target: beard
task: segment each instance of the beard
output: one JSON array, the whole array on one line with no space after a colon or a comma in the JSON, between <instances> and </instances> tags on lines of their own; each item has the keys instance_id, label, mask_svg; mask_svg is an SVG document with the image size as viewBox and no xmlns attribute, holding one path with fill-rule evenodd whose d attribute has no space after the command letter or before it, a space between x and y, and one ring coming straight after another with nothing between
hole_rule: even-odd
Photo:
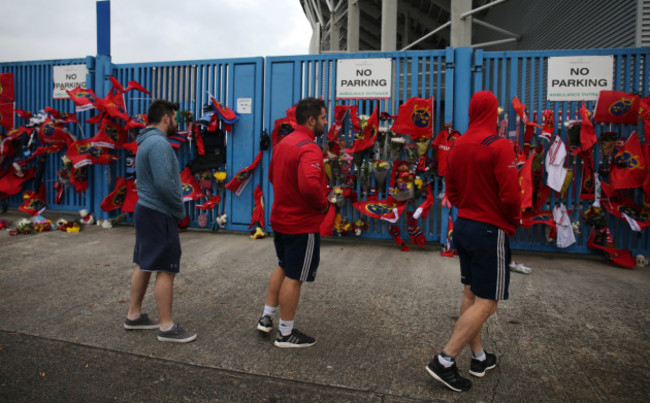
<instances>
[{"instance_id":1,"label":"beard","mask_svg":"<svg viewBox=\"0 0 650 403\"><path fill-rule=\"evenodd\" d=\"M177 133L178 126L174 120L173 123L168 126L166 135L169 137L176 135Z\"/></svg>"},{"instance_id":2,"label":"beard","mask_svg":"<svg viewBox=\"0 0 650 403\"><path fill-rule=\"evenodd\" d=\"M316 125L313 129L314 136L317 138L320 138L325 132L325 127L324 125L320 126Z\"/></svg>"}]
</instances>

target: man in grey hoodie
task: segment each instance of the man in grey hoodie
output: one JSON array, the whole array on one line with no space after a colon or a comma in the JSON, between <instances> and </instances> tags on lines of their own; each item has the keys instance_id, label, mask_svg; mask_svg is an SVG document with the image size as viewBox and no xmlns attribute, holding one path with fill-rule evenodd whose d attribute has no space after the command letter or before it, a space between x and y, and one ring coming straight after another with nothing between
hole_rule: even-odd
<instances>
[{"instance_id":1,"label":"man in grey hoodie","mask_svg":"<svg viewBox=\"0 0 650 403\"><path fill-rule=\"evenodd\" d=\"M131 280L130 304L124 327L129 330L148 329L158 329L158 340L183 343L195 340L196 334L188 332L172 321L173 279L179 271L181 248L178 232L177 222L187 217L183 201L178 161L166 137L175 135L177 128L176 117L178 105L162 100L154 100L150 106L147 114L148 126L137 135L136 174L139 199L135 207L134 216L136 239L134 250L134 261L136 265ZM141 312L142 303L152 272L157 272L154 291L160 319L159 324L149 318L147 314Z\"/></svg>"}]
</instances>

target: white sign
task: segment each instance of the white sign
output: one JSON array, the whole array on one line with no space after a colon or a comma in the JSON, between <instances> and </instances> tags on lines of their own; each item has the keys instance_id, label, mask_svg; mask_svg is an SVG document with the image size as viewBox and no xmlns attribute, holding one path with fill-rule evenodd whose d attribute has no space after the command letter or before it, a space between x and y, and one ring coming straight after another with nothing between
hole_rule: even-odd
<instances>
[{"instance_id":1,"label":"white sign","mask_svg":"<svg viewBox=\"0 0 650 403\"><path fill-rule=\"evenodd\" d=\"M79 65L53 66L53 78L54 84L53 99L65 99L69 97L65 90L72 90L78 87L86 88L86 79L88 72L85 64Z\"/></svg>"},{"instance_id":2,"label":"white sign","mask_svg":"<svg viewBox=\"0 0 650 403\"><path fill-rule=\"evenodd\" d=\"M252 112L252 98L237 98L237 105L236 109L237 113L242 114L251 114Z\"/></svg>"},{"instance_id":3,"label":"white sign","mask_svg":"<svg viewBox=\"0 0 650 403\"><path fill-rule=\"evenodd\" d=\"M337 99L385 99L390 98L392 85L392 60L389 58L379 58L375 59L343 59L337 61L336 96Z\"/></svg>"},{"instance_id":4,"label":"white sign","mask_svg":"<svg viewBox=\"0 0 650 403\"><path fill-rule=\"evenodd\" d=\"M586 101L597 100L600 90L613 90L613 56L609 56L582 56L560 57L550 57L548 61L547 94L547 101Z\"/></svg>"}]
</instances>

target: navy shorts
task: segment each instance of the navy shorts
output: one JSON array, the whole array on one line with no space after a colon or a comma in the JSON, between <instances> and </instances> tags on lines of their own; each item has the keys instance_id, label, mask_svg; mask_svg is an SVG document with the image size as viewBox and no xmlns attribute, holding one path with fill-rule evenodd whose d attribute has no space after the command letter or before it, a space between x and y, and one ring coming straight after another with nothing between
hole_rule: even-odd
<instances>
[{"instance_id":1,"label":"navy shorts","mask_svg":"<svg viewBox=\"0 0 650 403\"><path fill-rule=\"evenodd\" d=\"M318 267L320 258L320 233L294 234L283 234L278 232L274 232L274 243L278 260L278 264L284 271L286 277L303 282L309 282L314 281Z\"/></svg>"},{"instance_id":2,"label":"navy shorts","mask_svg":"<svg viewBox=\"0 0 650 403\"><path fill-rule=\"evenodd\" d=\"M173 217L155 210L142 206L138 203L135 208L134 212L134 216L136 239L133 256L133 262L139 266L141 270L148 271L164 271L174 274L178 273L180 268L181 248L177 224L177 222Z\"/></svg>"},{"instance_id":3,"label":"navy shorts","mask_svg":"<svg viewBox=\"0 0 650 403\"><path fill-rule=\"evenodd\" d=\"M470 286L471 291L480 298L494 300L507 300L510 276L509 266L511 255L508 235L502 230L493 225L466 219L459 218L454 222L453 243L459 253L461 273L461 283Z\"/></svg>"}]
</instances>

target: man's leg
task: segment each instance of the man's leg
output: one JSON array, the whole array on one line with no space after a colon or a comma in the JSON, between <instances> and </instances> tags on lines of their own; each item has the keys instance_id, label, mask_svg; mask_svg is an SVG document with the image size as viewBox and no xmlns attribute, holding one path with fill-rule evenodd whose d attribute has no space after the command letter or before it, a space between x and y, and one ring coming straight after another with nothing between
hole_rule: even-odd
<instances>
[{"instance_id":1,"label":"man's leg","mask_svg":"<svg viewBox=\"0 0 650 403\"><path fill-rule=\"evenodd\" d=\"M467 307L456 322L453 333L443 351L447 355L455 358L470 341L480 344L480 330L483 324L497 309L497 301L481 298L474 295L474 303ZM463 302L465 303L465 296L464 292Z\"/></svg>"},{"instance_id":2,"label":"man's leg","mask_svg":"<svg viewBox=\"0 0 650 403\"><path fill-rule=\"evenodd\" d=\"M282 321L293 321L295 316L296 311L300 295L301 285L300 281L288 278L285 277L282 283L279 294L280 312L280 317Z\"/></svg>"},{"instance_id":3,"label":"man's leg","mask_svg":"<svg viewBox=\"0 0 650 403\"><path fill-rule=\"evenodd\" d=\"M175 274L161 271L157 272L154 292L157 304L160 321L160 330L166 330L173 325L172 315L173 283Z\"/></svg>"},{"instance_id":4,"label":"man's leg","mask_svg":"<svg viewBox=\"0 0 650 403\"><path fill-rule=\"evenodd\" d=\"M129 308L127 316L127 319L132 320L138 319L141 315L142 302L146 292L151 275L151 272L141 271L139 266L136 266L133 272L131 280L131 287Z\"/></svg>"},{"instance_id":5,"label":"man's leg","mask_svg":"<svg viewBox=\"0 0 650 403\"><path fill-rule=\"evenodd\" d=\"M469 285L465 285L464 289L463 300L462 300L460 313L462 317L462 315L468 308L474 304L475 300L475 294L471 290ZM472 352L478 352L482 350L481 335L481 330L479 327L479 330L474 337L470 340L469 344Z\"/></svg>"},{"instance_id":6,"label":"man's leg","mask_svg":"<svg viewBox=\"0 0 650 403\"><path fill-rule=\"evenodd\" d=\"M265 305L272 307L277 307L279 303L279 296L281 287L285 278L284 270L278 266L273 272L268 285L266 300Z\"/></svg>"}]
</instances>

